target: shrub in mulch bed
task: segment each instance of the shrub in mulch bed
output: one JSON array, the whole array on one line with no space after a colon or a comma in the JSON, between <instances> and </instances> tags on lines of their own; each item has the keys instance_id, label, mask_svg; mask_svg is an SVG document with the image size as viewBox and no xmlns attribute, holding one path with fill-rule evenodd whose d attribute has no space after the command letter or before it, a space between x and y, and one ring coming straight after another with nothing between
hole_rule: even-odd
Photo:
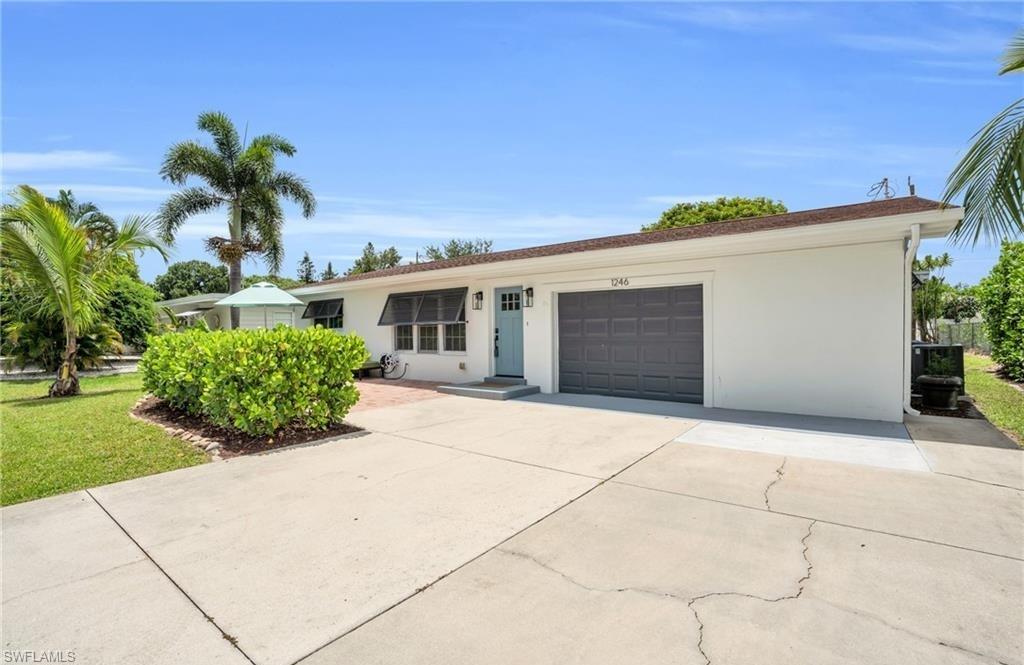
<instances>
[{"instance_id":1,"label":"shrub in mulch bed","mask_svg":"<svg viewBox=\"0 0 1024 665\"><path fill-rule=\"evenodd\" d=\"M318 326L302 329L280 326L270 330L262 329L207 332L195 330L149 338L149 347L140 360L139 369L146 389L176 409L203 419L223 428L236 430L255 437L271 437L282 431L329 428L339 425L360 396L352 375L369 357L363 340L354 334L339 334Z\"/></svg>"},{"instance_id":2,"label":"shrub in mulch bed","mask_svg":"<svg viewBox=\"0 0 1024 665\"><path fill-rule=\"evenodd\" d=\"M247 434L237 429L221 427L212 423L201 415L194 415L173 407L166 401L153 396L146 396L133 408L133 414L143 420L157 424L205 449L208 443L218 444L210 452L221 458L226 458L261 452L362 431L360 428L344 423L337 423L324 429L293 426L283 428L271 435L257 435Z\"/></svg>"}]
</instances>

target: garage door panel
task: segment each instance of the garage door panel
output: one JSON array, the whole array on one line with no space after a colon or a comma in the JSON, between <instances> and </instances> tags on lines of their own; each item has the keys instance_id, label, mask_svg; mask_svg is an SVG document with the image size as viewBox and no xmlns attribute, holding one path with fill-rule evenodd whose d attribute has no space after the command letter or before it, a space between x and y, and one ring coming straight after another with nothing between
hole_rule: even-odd
<instances>
[{"instance_id":1,"label":"garage door panel","mask_svg":"<svg viewBox=\"0 0 1024 665\"><path fill-rule=\"evenodd\" d=\"M647 337L661 337L668 336L670 332L670 318L667 316L648 316L640 319L640 325L641 335Z\"/></svg>"},{"instance_id":2,"label":"garage door panel","mask_svg":"<svg viewBox=\"0 0 1024 665\"><path fill-rule=\"evenodd\" d=\"M639 377L634 374L613 374L611 387L613 392L621 394L637 394L639 391Z\"/></svg>"},{"instance_id":3,"label":"garage door panel","mask_svg":"<svg viewBox=\"0 0 1024 665\"><path fill-rule=\"evenodd\" d=\"M625 318L613 318L611 321L611 332L613 336L622 337L636 336L639 331L639 320L635 317L627 317Z\"/></svg>"},{"instance_id":4,"label":"garage door panel","mask_svg":"<svg viewBox=\"0 0 1024 665\"><path fill-rule=\"evenodd\" d=\"M559 389L565 391L703 403L703 307L702 286L675 287L558 294L559 352Z\"/></svg>"}]
</instances>

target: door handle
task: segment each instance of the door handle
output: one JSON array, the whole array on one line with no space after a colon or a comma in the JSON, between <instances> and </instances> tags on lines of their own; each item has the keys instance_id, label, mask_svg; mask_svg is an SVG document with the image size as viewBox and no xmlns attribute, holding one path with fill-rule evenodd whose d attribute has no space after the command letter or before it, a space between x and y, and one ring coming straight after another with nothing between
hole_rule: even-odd
<instances>
[{"instance_id":1,"label":"door handle","mask_svg":"<svg viewBox=\"0 0 1024 665\"><path fill-rule=\"evenodd\" d=\"M499 329L495 327L494 346L494 357L499 357L499 347L498 343L499 339Z\"/></svg>"}]
</instances>

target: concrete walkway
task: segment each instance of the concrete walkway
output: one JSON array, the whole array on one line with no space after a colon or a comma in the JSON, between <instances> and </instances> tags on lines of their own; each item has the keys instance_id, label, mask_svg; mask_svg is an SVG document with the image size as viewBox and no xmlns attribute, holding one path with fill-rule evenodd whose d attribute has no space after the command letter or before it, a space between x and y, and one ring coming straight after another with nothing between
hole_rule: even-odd
<instances>
[{"instance_id":1,"label":"concrete walkway","mask_svg":"<svg viewBox=\"0 0 1024 665\"><path fill-rule=\"evenodd\" d=\"M684 436L702 423L683 418L517 401L501 402L445 397L353 413L352 420L373 432L364 436L182 470L6 508L3 512L3 638L5 650L74 651L77 663L565 663L1024 663L1024 457L1004 446L982 422L922 418L907 425L930 470L909 471L689 443Z\"/></svg>"}]
</instances>

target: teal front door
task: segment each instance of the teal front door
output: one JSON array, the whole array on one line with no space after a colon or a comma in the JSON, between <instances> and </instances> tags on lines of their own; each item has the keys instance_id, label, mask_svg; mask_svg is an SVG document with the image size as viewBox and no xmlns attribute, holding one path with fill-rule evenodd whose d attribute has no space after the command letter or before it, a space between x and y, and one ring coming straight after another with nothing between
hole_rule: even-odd
<instances>
[{"instance_id":1,"label":"teal front door","mask_svg":"<svg viewBox=\"0 0 1024 665\"><path fill-rule=\"evenodd\" d=\"M494 340L495 374L500 376L523 377L523 331L522 308L522 287L509 287L495 289L495 325Z\"/></svg>"}]
</instances>

